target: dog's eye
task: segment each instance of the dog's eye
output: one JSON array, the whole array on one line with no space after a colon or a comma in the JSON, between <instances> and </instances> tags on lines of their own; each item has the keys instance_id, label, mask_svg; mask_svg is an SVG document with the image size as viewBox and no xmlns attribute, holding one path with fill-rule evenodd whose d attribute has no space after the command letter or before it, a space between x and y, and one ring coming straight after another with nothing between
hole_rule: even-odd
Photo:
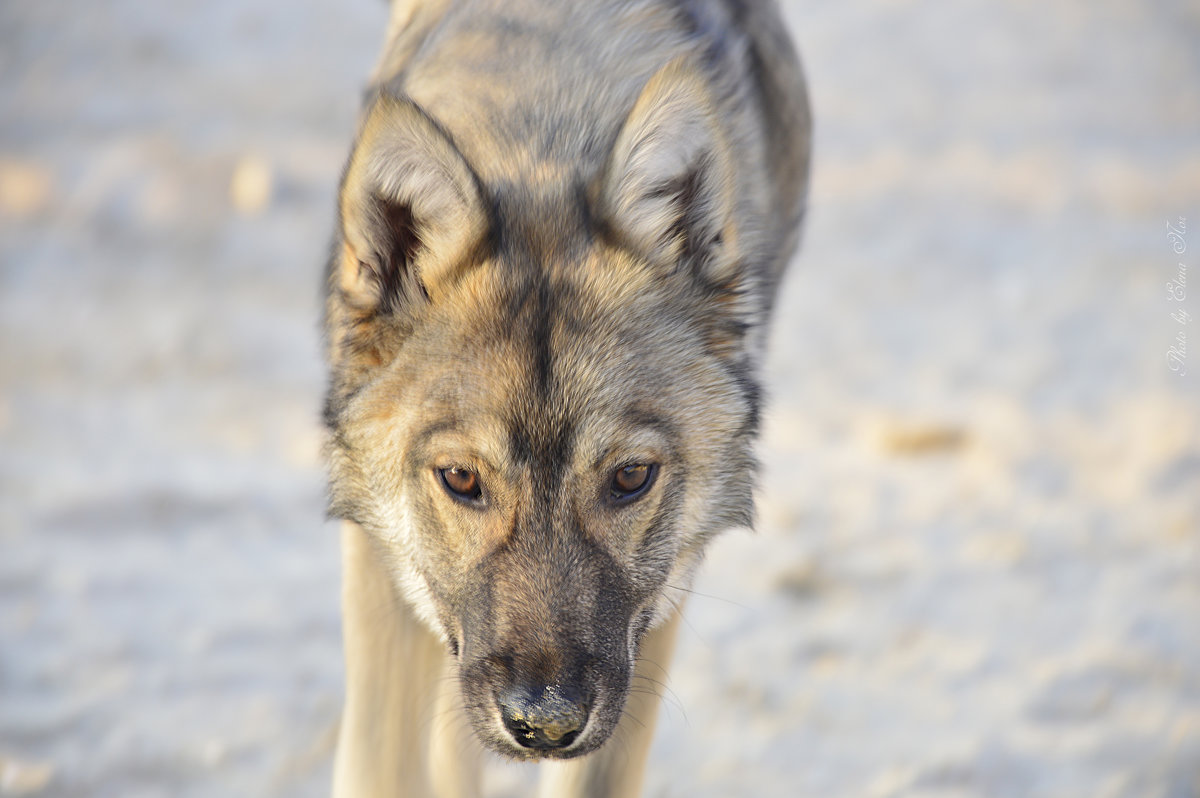
<instances>
[{"instance_id":1,"label":"dog's eye","mask_svg":"<svg viewBox=\"0 0 1200 798\"><path fill-rule=\"evenodd\" d=\"M622 502L631 500L643 494L652 484L658 468L656 464L630 464L617 469L613 474L610 486L611 495L614 500Z\"/></svg>"},{"instance_id":2,"label":"dog's eye","mask_svg":"<svg viewBox=\"0 0 1200 798\"><path fill-rule=\"evenodd\" d=\"M452 467L437 470L444 486L449 493L456 498L465 501L477 501L481 496L482 492L479 478L475 472L464 468Z\"/></svg>"}]
</instances>

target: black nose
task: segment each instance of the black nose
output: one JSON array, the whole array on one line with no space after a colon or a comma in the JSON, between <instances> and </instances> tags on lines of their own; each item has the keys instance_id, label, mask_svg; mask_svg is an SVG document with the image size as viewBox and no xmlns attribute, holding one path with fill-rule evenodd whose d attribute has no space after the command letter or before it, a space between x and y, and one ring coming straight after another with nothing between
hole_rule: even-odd
<instances>
[{"instance_id":1,"label":"black nose","mask_svg":"<svg viewBox=\"0 0 1200 798\"><path fill-rule=\"evenodd\" d=\"M503 692L498 696L497 701L504 724L517 743L524 747L536 750L564 749L573 743L586 723L589 710L587 703L572 692L556 686L546 686L534 689L516 688Z\"/></svg>"}]
</instances>

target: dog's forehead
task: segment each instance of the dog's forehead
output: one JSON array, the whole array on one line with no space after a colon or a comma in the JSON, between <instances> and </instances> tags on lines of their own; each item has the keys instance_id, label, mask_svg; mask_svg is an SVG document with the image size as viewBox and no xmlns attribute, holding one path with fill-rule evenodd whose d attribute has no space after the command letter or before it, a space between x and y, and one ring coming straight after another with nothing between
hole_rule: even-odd
<instances>
[{"instance_id":1,"label":"dog's forehead","mask_svg":"<svg viewBox=\"0 0 1200 798\"><path fill-rule=\"evenodd\" d=\"M590 451L636 438L638 427L653 426L671 400L672 388L666 367L674 350L682 354L689 336L674 325L658 304L665 300L636 268L619 260L620 256L598 253L588 262L576 264L574 269L517 270L504 263L487 264L463 281L460 296L440 313L437 322L426 329L423 359L436 358L447 365L425 391L424 401L468 427L476 418L491 436L504 432L504 445L514 458L561 464L583 442Z\"/></svg>"}]
</instances>

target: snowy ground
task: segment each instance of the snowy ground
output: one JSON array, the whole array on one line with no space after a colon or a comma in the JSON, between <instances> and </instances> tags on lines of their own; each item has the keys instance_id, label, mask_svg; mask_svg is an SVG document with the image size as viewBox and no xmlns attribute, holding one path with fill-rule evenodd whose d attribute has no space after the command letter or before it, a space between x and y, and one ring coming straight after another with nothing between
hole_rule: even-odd
<instances>
[{"instance_id":1,"label":"snowy ground","mask_svg":"<svg viewBox=\"0 0 1200 798\"><path fill-rule=\"evenodd\" d=\"M787 11L810 72L818 124L813 209L804 250L786 286L775 329L760 531L720 539L692 601L647 786L648 798L967 796L982 798L1197 798L1200 794L1200 52L1200 6L1182 0L1029 2L850 0L790 4ZM0 4L0 795L149 797L325 795L341 687L336 527L323 523L317 413L323 377L316 331L318 275L360 86L378 47L385 8L372 0L297 5L256 0L44 1ZM516 797L523 768L497 768L493 794ZM1167 229L1182 216L1186 251L1177 255ZM1167 356L1183 334L1187 376ZM1169 300L1167 283L1184 277L1184 299ZM240 205L229 195L234 173L242 175ZM255 177L270 177L270 191L255 197Z\"/></svg>"}]
</instances>

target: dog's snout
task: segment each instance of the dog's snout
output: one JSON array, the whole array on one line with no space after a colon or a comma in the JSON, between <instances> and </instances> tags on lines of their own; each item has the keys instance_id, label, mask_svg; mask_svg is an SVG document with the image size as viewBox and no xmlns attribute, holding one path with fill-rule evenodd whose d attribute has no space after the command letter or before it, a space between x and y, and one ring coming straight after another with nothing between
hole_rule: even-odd
<instances>
[{"instance_id":1,"label":"dog's snout","mask_svg":"<svg viewBox=\"0 0 1200 798\"><path fill-rule=\"evenodd\" d=\"M573 743L587 722L589 711L588 703L577 693L552 685L533 688L519 687L502 692L497 697L497 702L504 725L517 743L523 747L538 750L565 749Z\"/></svg>"}]
</instances>

